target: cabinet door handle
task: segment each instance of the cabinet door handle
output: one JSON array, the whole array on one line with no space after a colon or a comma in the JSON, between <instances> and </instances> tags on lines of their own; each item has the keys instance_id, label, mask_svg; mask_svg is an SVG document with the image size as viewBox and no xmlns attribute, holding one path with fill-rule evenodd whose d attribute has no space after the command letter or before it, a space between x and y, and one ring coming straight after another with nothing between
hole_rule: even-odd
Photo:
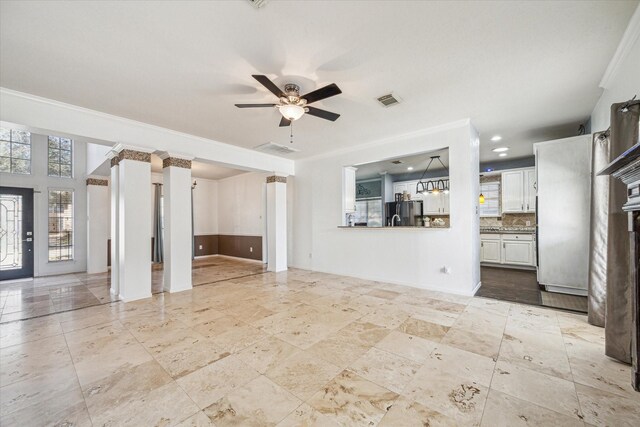
<instances>
[{"instance_id":1,"label":"cabinet door handle","mask_svg":"<svg viewBox=\"0 0 640 427\"><path fill-rule=\"evenodd\" d=\"M503 244L503 248L506 248L505 245L504 241Z\"/></svg>"},{"instance_id":2,"label":"cabinet door handle","mask_svg":"<svg viewBox=\"0 0 640 427\"><path fill-rule=\"evenodd\" d=\"M481 247L483 247L484 243L482 241L481 243Z\"/></svg>"},{"instance_id":3,"label":"cabinet door handle","mask_svg":"<svg viewBox=\"0 0 640 427\"><path fill-rule=\"evenodd\" d=\"M529 204L527 204L527 212L529 209Z\"/></svg>"},{"instance_id":4,"label":"cabinet door handle","mask_svg":"<svg viewBox=\"0 0 640 427\"><path fill-rule=\"evenodd\" d=\"M524 203L521 207L521 210L525 211L524 210Z\"/></svg>"}]
</instances>

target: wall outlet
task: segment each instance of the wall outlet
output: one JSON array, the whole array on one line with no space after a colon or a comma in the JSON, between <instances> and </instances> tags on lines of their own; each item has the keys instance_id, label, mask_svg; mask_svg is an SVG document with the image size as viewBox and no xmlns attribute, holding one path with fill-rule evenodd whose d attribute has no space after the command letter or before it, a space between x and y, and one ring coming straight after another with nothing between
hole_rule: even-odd
<instances>
[{"instance_id":1,"label":"wall outlet","mask_svg":"<svg viewBox=\"0 0 640 427\"><path fill-rule=\"evenodd\" d=\"M199 245L199 250L202 250L203 249L203 245Z\"/></svg>"},{"instance_id":2,"label":"wall outlet","mask_svg":"<svg viewBox=\"0 0 640 427\"><path fill-rule=\"evenodd\" d=\"M526 226L531 226L531 221L526 221Z\"/></svg>"},{"instance_id":3,"label":"wall outlet","mask_svg":"<svg viewBox=\"0 0 640 427\"><path fill-rule=\"evenodd\" d=\"M253 247L250 247L249 250L249 252L253 252Z\"/></svg>"},{"instance_id":4,"label":"wall outlet","mask_svg":"<svg viewBox=\"0 0 640 427\"><path fill-rule=\"evenodd\" d=\"M443 266L441 270L442 273L446 274L450 274L451 272L451 268L447 266Z\"/></svg>"}]
</instances>

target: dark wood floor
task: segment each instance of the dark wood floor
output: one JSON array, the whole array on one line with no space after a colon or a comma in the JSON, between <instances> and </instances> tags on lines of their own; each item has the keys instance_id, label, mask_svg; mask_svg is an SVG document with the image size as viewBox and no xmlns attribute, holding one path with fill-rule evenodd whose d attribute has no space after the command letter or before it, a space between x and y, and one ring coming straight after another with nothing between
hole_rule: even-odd
<instances>
[{"instance_id":1,"label":"dark wood floor","mask_svg":"<svg viewBox=\"0 0 640 427\"><path fill-rule=\"evenodd\" d=\"M535 305L542 305L541 294L537 281L536 271L515 269L481 266L481 280L482 284L475 296L478 296Z\"/></svg>"}]
</instances>

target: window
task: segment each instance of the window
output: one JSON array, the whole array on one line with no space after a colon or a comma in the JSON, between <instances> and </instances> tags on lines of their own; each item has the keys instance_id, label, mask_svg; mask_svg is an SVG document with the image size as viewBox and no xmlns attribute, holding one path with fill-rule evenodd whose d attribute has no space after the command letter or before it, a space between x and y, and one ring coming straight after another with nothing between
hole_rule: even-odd
<instances>
[{"instance_id":1,"label":"window","mask_svg":"<svg viewBox=\"0 0 640 427\"><path fill-rule=\"evenodd\" d=\"M486 201L478 206L480 206L479 212L481 217L501 217L500 206L500 182L486 182L480 184L480 191Z\"/></svg>"},{"instance_id":2,"label":"window","mask_svg":"<svg viewBox=\"0 0 640 427\"><path fill-rule=\"evenodd\" d=\"M54 177L61 177L72 178L72 140L67 138L52 136L48 136L48 175Z\"/></svg>"},{"instance_id":3,"label":"window","mask_svg":"<svg viewBox=\"0 0 640 427\"><path fill-rule=\"evenodd\" d=\"M48 227L48 261L64 261L73 259L73 190L53 190L48 193L49 218Z\"/></svg>"},{"instance_id":4,"label":"window","mask_svg":"<svg viewBox=\"0 0 640 427\"><path fill-rule=\"evenodd\" d=\"M23 174L31 174L31 132L9 129L0 127L0 172Z\"/></svg>"}]
</instances>

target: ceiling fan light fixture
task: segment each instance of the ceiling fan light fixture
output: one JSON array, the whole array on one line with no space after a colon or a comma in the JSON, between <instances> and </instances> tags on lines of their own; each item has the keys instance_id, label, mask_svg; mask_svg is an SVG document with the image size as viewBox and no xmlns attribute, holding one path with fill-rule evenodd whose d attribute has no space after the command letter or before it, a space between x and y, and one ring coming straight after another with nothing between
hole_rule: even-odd
<instances>
[{"instance_id":1,"label":"ceiling fan light fixture","mask_svg":"<svg viewBox=\"0 0 640 427\"><path fill-rule=\"evenodd\" d=\"M283 105L278 107L280 112L282 116L289 120L293 121L297 120L303 116L305 112L305 108L301 106L288 104L289 105Z\"/></svg>"}]
</instances>

